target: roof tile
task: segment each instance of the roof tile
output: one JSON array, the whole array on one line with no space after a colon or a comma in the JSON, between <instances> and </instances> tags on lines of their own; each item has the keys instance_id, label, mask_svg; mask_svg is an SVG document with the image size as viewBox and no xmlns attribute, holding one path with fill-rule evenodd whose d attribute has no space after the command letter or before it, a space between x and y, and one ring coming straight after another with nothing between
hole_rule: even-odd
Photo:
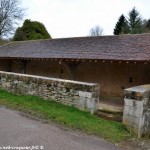
<instances>
[{"instance_id":1,"label":"roof tile","mask_svg":"<svg viewBox=\"0 0 150 150\"><path fill-rule=\"evenodd\" d=\"M0 47L0 58L34 58L55 58L76 59L93 59L120 60L150 60L150 34L136 34L134 35L128 35L110 36L88 37L67 38L57 39L53 39L29 41L12 42L3 46Z\"/></svg>"}]
</instances>

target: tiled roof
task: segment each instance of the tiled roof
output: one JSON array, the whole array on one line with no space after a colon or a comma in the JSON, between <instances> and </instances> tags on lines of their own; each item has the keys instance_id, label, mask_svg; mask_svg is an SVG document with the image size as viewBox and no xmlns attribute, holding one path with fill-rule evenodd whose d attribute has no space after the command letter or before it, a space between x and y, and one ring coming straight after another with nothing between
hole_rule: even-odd
<instances>
[{"instance_id":1,"label":"tiled roof","mask_svg":"<svg viewBox=\"0 0 150 150\"><path fill-rule=\"evenodd\" d=\"M55 39L28 41L12 42L8 44L6 44L0 47L0 58L46 58L75 59L89 59L110 60L137 60L141 61L150 60L150 34L136 34L134 35L127 35L111 36L89 37L66 38L59 39Z\"/></svg>"}]
</instances>

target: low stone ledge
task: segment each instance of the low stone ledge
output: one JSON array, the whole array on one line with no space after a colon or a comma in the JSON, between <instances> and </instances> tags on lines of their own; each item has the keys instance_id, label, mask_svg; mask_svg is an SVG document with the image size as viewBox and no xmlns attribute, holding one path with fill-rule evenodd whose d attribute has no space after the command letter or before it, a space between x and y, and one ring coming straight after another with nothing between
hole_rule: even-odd
<instances>
[{"instance_id":1,"label":"low stone ledge","mask_svg":"<svg viewBox=\"0 0 150 150\"><path fill-rule=\"evenodd\" d=\"M150 85L149 84L147 85L143 85L130 88L124 90L124 97L127 98L137 100L143 100L144 98L148 98L149 96L150 89Z\"/></svg>"}]
</instances>

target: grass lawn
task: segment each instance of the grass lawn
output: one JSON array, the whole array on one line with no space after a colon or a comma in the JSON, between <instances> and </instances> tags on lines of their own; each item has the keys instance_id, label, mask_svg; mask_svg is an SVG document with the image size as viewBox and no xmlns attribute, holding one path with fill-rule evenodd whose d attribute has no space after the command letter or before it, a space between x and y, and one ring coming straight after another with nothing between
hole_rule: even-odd
<instances>
[{"instance_id":1,"label":"grass lawn","mask_svg":"<svg viewBox=\"0 0 150 150\"><path fill-rule=\"evenodd\" d=\"M44 100L40 98L33 96L17 96L13 94L0 89L0 105L4 105L10 108L29 113L34 116L61 124L72 129L77 129L81 131L85 132L89 134L93 134L97 136L102 137L112 142L117 142L130 138L130 135L127 131L125 127L122 123L104 120L90 114L91 113L81 111L73 107L64 106L64 105L51 101Z\"/></svg>"}]
</instances>

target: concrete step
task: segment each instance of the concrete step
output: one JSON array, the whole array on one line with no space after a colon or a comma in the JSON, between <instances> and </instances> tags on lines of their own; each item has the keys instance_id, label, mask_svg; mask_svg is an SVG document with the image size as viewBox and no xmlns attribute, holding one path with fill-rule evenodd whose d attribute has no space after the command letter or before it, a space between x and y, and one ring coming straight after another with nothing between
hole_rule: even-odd
<instances>
[{"instance_id":1,"label":"concrete step","mask_svg":"<svg viewBox=\"0 0 150 150\"><path fill-rule=\"evenodd\" d=\"M119 104L114 102L106 101L100 101L99 105L98 106L97 116L104 119L109 120L115 121L122 122L123 110L123 104Z\"/></svg>"},{"instance_id":2,"label":"concrete step","mask_svg":"<svg viewBox=\"0 0 150 150\"><path fill-rule=\"evenodd\" d=\"M120 113L118 112L122 113L123 111L123 105L119 105L114 103L102 102L100 102L98 106L98 110L103 111L107 111L116 113L114 112L118 113L116 112Z\"/></svg>"},{"instance_id":3,"label":"concrete step","mask_svg":"<svg viewBox=\"0 0 150 150\"><path fill-rule=\"evenodd\" d=\"M121 113L114 113L99 111L97 111L97 115L99 118L103 118L104 119L113 121L122 122L122 118L123 114Z\"/></svg>"}]
</instances>

